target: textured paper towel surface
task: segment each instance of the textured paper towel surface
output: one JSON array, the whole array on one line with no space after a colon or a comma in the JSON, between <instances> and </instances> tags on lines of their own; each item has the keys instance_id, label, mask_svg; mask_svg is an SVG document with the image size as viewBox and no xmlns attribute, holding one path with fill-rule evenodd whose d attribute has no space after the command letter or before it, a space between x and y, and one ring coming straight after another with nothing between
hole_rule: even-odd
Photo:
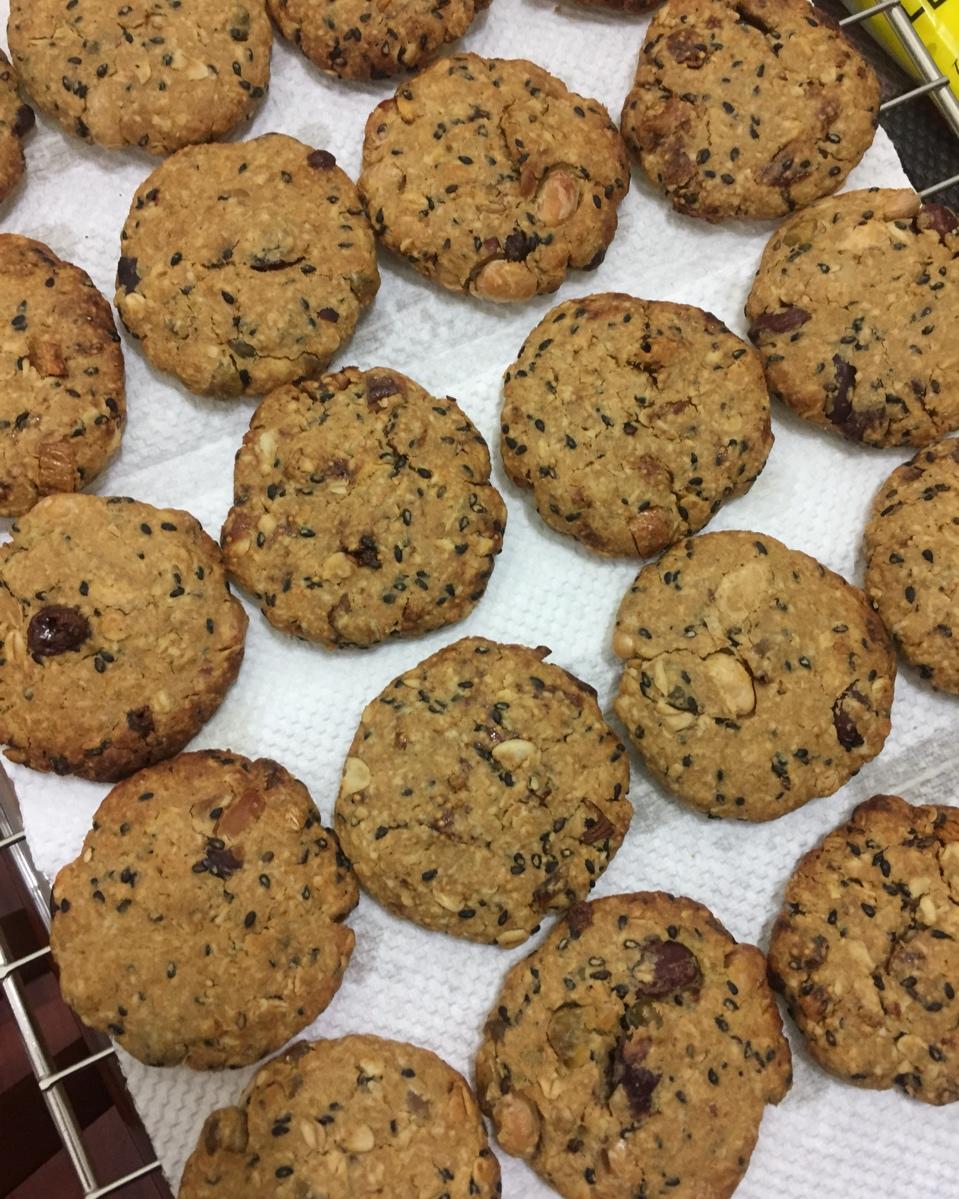
<instances>
[{"instance_id":1,"label":"textured paper towel surface","mask_svg":"<svg viewBox=\"0 0 959 1199\"><path fill-rule=\"evenodd\" d=\"M509 504L509 530L486 596L470 619L456 629L366 652L326 652L276 634L253 608L245 661L237 685L194 744L277 758L306 782L328 821L343 758L363 706L394 676L463 633L551 646L554 660L594 684L608 707L617 674L609 643L614 613L636 567L598 560L545 528L496 464L494 474ZM557 300L606 289L699 304L743 333L742 307L770 224L712 228L677 216L637 175L621 210L621 228L598 272L573 276L556 296L509 308L492 308L438 291L384 255L382 291L337 365L388 366L406 373L437 394L454 394L494 445L502 374L532 327ZM785 879L797 857L865 796L898 789L912 800L952 802L951 747L959 708L904 671L897 686L892 735L882 756L840 793L763 827L706 821L656 790L634 760L632 799L637 812L626 843L595 893L662 887L707 902L737 937L765 944ZM926 1108L899 1095L862 1092L834 1081L810 1062L789 1025L796 1062L796 1085L781 1106L768 1112L752 1165L739 1193L746 1199L955 1196L956 1111ZM508 966L526 953L470 945L399 922L364 897L352 919L358 945L343 988L309 1033L322 1036L365 1030L426 1045L469 1075L481 1025ZM251 401L218 402L193 398L146 366L132 341L125 339L130 423L121 454L97 490L190 509L215 538L230 503L233 458L254 406ZM777 441L766 470L749 496L728 505L711 527L760 529L817 556L847 577L861 581L860 538L868 502L882 479L906 454L848 448L795 420L780 407L773 413ZM110 153L69 140L45 120L28 144L29 182L3 213L0 226L47 241L57 253L84 266L111 298L119 235L131 196L153 163L140 153ZM530 0L496 0L463 44L483 54L534 59L618 115L646 23ZM250 132L283 131L331 152L355 179L365 117L392 90L389 84L356 85L325 78L282 43L275 46L272 91ZM214 1075L147 1068L121 1055L130 1086L173 1184L210 1109L236 1099L251 1071ZM35 859L50 874L75 855L106 787L11 768ZM881 133L850 185L899 185L906 182L892 147ZM501 1154L505 1196L543 1199L552 1193L522 1164Z\"/></svg>"}]
</instances>

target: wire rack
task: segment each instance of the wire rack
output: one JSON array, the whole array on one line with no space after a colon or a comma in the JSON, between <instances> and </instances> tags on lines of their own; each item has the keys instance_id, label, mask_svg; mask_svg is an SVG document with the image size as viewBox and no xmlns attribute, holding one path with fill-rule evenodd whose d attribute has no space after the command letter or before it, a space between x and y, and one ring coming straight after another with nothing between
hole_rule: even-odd
<instances>
[{"instance_id":1,"label":"wire rack","mask_svg":"<svg viewBox=\"0 0 959 1199\"><path fill-rule=\"evenodd\" d=\"M140 1153L144 1163L108 1179L100 1178L87 1149L69 1083L115 1055L115 1046L98 1034L88 1033L84 1039L90 1051L64 1068L57 1067L44 1043L38 1023L28 1003L27 988L21 983L24 972L50 955L48 938L40 947L16 957L0 931L0 984L10 1009L42 1099L75 1174L83 1199L97 1199L122 1192L130 1196L135 1186L150 1177L156 1183L149 1193L159 1196L169 1195L156 1156L152 1152ZM874 16L885 14L900 39L922 82L882 103L880 110L883 114L925 96L931 96L959 143L959 101L913 28L907 11L900 0L881 0L873 6L840 19L840 27L854 27ZM50 891L45 879L35 868L28 852L18 806L6 777L0 778L0 857L6 857L20 879L24 893L48 935L50 925ZM921 189L920 196L929 197L959 183L959 172ZM0 1176L0 1195L12 1193ZM130 1112L134 1109L128 1095L123 1091ZM141 1142L150 1147L144 1133Z\"/></svg>"}]
</instances>

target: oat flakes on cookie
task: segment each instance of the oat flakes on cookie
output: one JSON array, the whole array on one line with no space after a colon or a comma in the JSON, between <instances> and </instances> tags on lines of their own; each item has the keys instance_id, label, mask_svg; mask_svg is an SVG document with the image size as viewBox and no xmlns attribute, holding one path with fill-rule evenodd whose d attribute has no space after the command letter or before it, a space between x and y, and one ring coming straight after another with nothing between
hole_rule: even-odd
<instances>
[{"instance_id":1,"label":"oat flakes on cookie","mask_svg":"<svg viewBox=\"0 0 959 1199\"><path fill-rule=\"evenodd\" d=\"M959 809L945 806L913 806L897 796L879 795L856 807L849 822L835 829L799 861L787 885L784 905L774 928L770 946L770 972L815 1059L829 1072L864 1088L887 1089L896 1086L922 1102L941 1106L959 1099Z\"/></svg>"},{"instance_id":2,"label":"oat flakes on cookie","mask_svg":"<svg viewBox=\"0 0 959 1199\"><path fill-rule=\"evenodd\" d=\"M865 533L865 590L905 658L938 689L959 694L959 648L953 635L959 628L959 439L952 438L918 452L911 461L897 468L883 485L874 501Z\"/></svg>"},{"instance_id":3,"label":"oat flakes on cookie","mask_svg":"<svg viewBox=\"0 0 959 1199\"><path fill-rule=\"evenodd\" d=\"M324 828L307 788L274 761L248 759L225 750L188 753L142 771L113 788L97 810L79 857L60 871L55 882L51 946L64 998L87 1025L114 1037L125 1050L147 1064L213 1069L246 1065L274 1051L318 1016L337 990L354 946L354 933L342 923L359 899L356 881L332 831Z\"/></svg>"},{"instance_id":4,"label":"oat flakes on cookie","mask_svg":"<svg viewBox=\"0 0 959 1199\"><path fill-rule=\"evenodd\" d=\"M415 69L429 61L443 46L460 38L469 28L478 14L489 5L490 0L378 0L328 0L321 5L315 0L267 0L270 13L284 37L292 41L320 69L342 78L355 79L381 79Z\"/></svg>"},{"instance_id":5,"label":"oat flakes on cookie","mask_svg":"<svg viewBox=\"0 0 959 1199\"><path fill-rule=\"evenodd\" d=\"M532 491L537 510L546 523L602 554L646 556L657 552L680 537L701 530L725 499L746 492L762 469L772 445L768 397L758 355L711 314L687 305L642 300L621 294L607 293L566 301L550 311L532 331L505 377L501 449L506 470L515 483Z\"/></svg>"},{"instance_id":6,"label":"oat flakes on cookie","mask_svg":"<svg viewBox=\"0 0 959 1199\"><path fill-rule=\"evenodd\" d=\"M251 117L269 84L272 32L262 0L72 0L11 0L7 30L10 49L26 90L38 106L73 136L110 148L137 146L155 154L168 154L185 145L215 139Z\"/></svg>"},{"instance_id":7,"label":"oat flakes on cookie","mask_svg":"<svg viewBox=\"0 0 959 1199\"><path fill-rule=\"evenodd\" d=\"M454 400L434 398L401 373L383 368L362 371L352 367L314 382L299 382L271 393L255 412L235 464L234 501L221 536L226 567L239 584L256 595L268 620L282 631L329 646L370 646L391 636L423 633L464 618L481 598L502 544L507 509L490 479L490 458L484 439Z\"/></svg>"},{"instance_id":8,"label":"oat flakes on cookie","mask_svg":"<svg viewBox=\"0 0 959 1199\"><path fill-rule=\"evenodd\" d=\"M241 605L230 595L218 547L189 513L125 499L83 495L58 495L43 499L13 526L11 539L0 546L0 740L9 759L35 769L111 782L179 752L218 708L240 668L247 620Z\"/></svg>"},{"instance_id":9,"label":"oat flakes on cookie","mask_svg":"<svg viewBox=\"0 0 959 1199\"><path fill-rule=\"evenodd\" d=\"M184 1172L178 1199L245 1199L266 1194L276 1199L298 1199L306 1195L340 1199L496 1199L501 1193L499 1164L489 1147L483 1119L467 1082L444 1061L426 1049L369 1035L353 1035L334 1040L298 1042L257 1072L236 1107L217 1109L207 1120Z\"/></svg>"},{"instance_id":10,"label":"oat flakes on cookie","mask_svg":"<svg viewBox=\"0 0 959 1199\"><path fill-rule=\"evenodd\" d=\"M707 908L691 900L654 892L619 895L573 906L540 947L512 968L488 1018L476 1065L477 1093L503 1151L522 1158L566 1199L728 1199L746 1171L766 1105L779 1103L791 1084L791 1056L775 1001L767 983L765 957L752 945L738 944Z\"/></svg>"},{"instance_id":11,"label":"oat flakes on cookie","mask_svg":"<svg viewBox=\"0 0 959 1199\"><path fill-rule=\"evenodd\" d=\"M0 203L20 184L26 168L22 141L35 125L35 113L20 97L18 74L5 54L0 50Z\"/></svg>"},{"instance_id":12,"label":"oat flakes on cookie","mask_svg":"<svg viewBox=\"0 0 959 1199\"><path fill-rule=\"evenodd\" d=\"M956 262L959 257L959 218L941 204L924 204L914 191L872 188L824 200L782 224L766 247L746 307L751 337L761 351L770 391L805 419L854 441L877 446L922 446L959 427L959 285Z\"/></svg>"},{"instance_id":13,"label":"oat flakes on cookie","mask_svg":"<svg viewBox=\"0 0 959 1199\"><path fill-rule=\"evenodd\" d=\"M317 377L350 336L363 309L371 302L379 286L373 238L354 185L326 150L315 150L286 135L270 134L246 142L187 147L159 166L138 189L122 234L115 300L122 320L155 367L174 374L193 393L232 396L244 393L260 395L295 379Z\"/></svg>"},{"instance_id":14,"label":"oat flakes on cookie","mask_svg":"<svg viewBox=\"0 0 959 1199\"><path fill-rule=\"evenodd\" d=\"M80 490L93 481L118 450L125 421L124 361L110 306L85 271L58 258L47 245L15 234L1 233L0 238L0 503L0 516L22 516L44 495Z\"/></svg>"},{"instance_id":15,"label":"oat flakes on cookie","mask_svg":"<svg viewBox=\"0 0 959 1199\"><path fill-rule=\"evenodd\" d=\"M758 821L773 819L817 797L831 795L879 752L888 734L897 660L884 627L862 592L812 558L760 533L734 531L705 534L680 542L640 572L619 609L612 648L625 664L614 709L652 774L670 790L708 815Z\"/></svg>"},{"instance_id":16,"label":"oat flakes on cookie","mask_svg":"<svg viewBox=\"0 0 959 1199\"><path fill-rule=\"evenodd\" d=\"M878 118L879 84L873 71L831 19L804 0L668 0L650 22L633 84L622 111L622 133L650 179L663 190L678 211L714 222L737 217L778 217L837 190L872 142Z\"/></svg>"},{"instance_id":17,"label":"oat flakes on cookie","mask_svg":"<svg viewBox=\"0 0 959 1199\"><path fill-rule=\"evenodd\" d=\"M563 911L588 893L622 843L633 812L628 800L629 768L625 749L603 718L591 687L543 658L550 652L470 637L444 648L395 680L366 707L346 761L335 811L335 828L364 888L390 910L426 927L509 948L526 939L549 912Z\"/></svg>"},{"instance_id":18,"label":"oat flakes on cookie","mask_svg":"<svg viewBox=\"0 0 959 1199\"><path fill-rule=\"evenodd\" d=\"M601 104L570 92L562 82L529 61L494 59L465 54L442 59L399 88L394 98L377 105L367 122L359 187L377 235L422 274L448 288L491 300L513 301L556 290L571 268L588 269L600 263L617 226L617 206L630 185L626 147Z\"/></svg>"}]
</instances>

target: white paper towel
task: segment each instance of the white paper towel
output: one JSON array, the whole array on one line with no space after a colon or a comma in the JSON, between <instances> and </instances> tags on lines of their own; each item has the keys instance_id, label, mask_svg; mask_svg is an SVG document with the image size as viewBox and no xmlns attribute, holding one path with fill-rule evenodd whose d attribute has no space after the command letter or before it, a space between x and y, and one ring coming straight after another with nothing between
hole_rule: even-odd
<instances>
[{"instance_id":1,"label":"white paper towel","mask_svg":"<svg viewBox=\"0 0 959 1199\"><path fill-rule=\"evenodd\" d=\"M617 675L609 639L616 607L636 568L630 563L601 561L543 526L524 497L507 483L494 449L494 475L509 504L508 532L486 596L463 626L365 652L330 653L275 633L253 607L245 661L236 686L194 744L276 758L304 780L329 821L341 764L362 708L392 677L466 632L552 647L554 660L593 683L608 708ZM382 255L383 289L337 365L386 366L405 372L436 394L454 394L495 448L501 376L528 332L554 302L593 291L613 290L701 305L743 333L742 306L771 224L741 224L717 228L679 217L637 174L621 208L620 230L598 272L574 275L557 295L497 309L434 289L395 259ZM840 793L765 826L709 822L661 793L634 763L631 797L637 811L626 843L594 893L663 888L707 902L737 937L764 944L788 874L798 855L875 790L900 791L913 800L950 802L959 700L936 695L908 669L898 679L891 737L882 756ZM833 1080L810 1062L793 1027L787 1024L796 1060L796 1084L780 1108L768 1111L751 1168L739 1192L743 1199L849 1199L877 1195L925 1199L957 1197L957 1109L931 1109L896 1094L863 1092ZM339 994L308 1035L369 1031L426 1045L469 1076L480 1028L508 966L525 954L463 943L393 919L365 896L353 918L357 949ZM216 537L232 496L232 462L254 404L196 399L150 369L127 338L129 426L120 456L99 483L97 490L190 509ZM775 408L776 441L767 469L749 495L726 506L711 527L761 530L811 553L855 581L861 578L860 540L867 506L879 483L906 454L847 447ZM36 237L87 269L107 296L112 296L119 233L133 192L154 164L145 154L101 151L69 139L43 119L28 145L28 183L2 213L2 228ZM496 0L462 44L485 55L533 58L583 94L598 97L618 117L646 22L538 0ZM389 83L353 84L326 78L283 43L276 44L270 95L249 133L283 131L331 152L355 179L366 115L394 89ZM120 1054L134 1096L173 1186L208 1111L237 1098L251 1070L212 1075L145 1067ZM75 855L106 787L11 767L35 860L51 874ZM895 153L882 132L850 184L899 186L906 182ZM522 1164L502 1154L505 1196L543 1199L552 1193Z\"/></svg>"}]
</instances>

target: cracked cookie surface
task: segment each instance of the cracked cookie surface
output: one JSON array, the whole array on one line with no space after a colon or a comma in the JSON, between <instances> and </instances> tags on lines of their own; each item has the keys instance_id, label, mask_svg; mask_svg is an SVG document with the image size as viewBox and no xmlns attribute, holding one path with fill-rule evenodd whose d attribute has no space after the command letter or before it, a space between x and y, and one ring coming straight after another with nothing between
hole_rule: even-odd
<instances>
[{"instance_id":1,"label":"cracked cookie surface","mask_svg":"<svg viewBox=\"0 0 959 1199\"><path fill-rule=\"evenodd\" d=\"M364 888L388 909L426 927L482 942L514 947L534 931L548 912L562 911L586 895L621 845L633 812L628 800L629 768L625 749L603 719L592 688L544 658L550 651L468 637L439 651L391 683L365 710L347 757L335 810L335 828Z\"/></svg>"},{"instance_id":2,"label":"cracked cookie surface","mask_svg":"<svg viewBox=\"0 0 959 1199\"><path fill-rule=\"evenodd\" d=\"M366 371L350 368L312 383L301 382L273 392L257 409L236 460L233 504L221 537L226 565L234 579L257 596L268 621L287 633L332 647L347 645L370 646L390 636L423 633L464 618L481 598L501 545L507 510L491 481L487 444L454 400L434 398L403 374L380 367Z\"/></svg>"},{"instance_id":3,"label":"cracked cookie surface","mask_svg":"<svg viewBox=\"0 0 959 1199\"><path fill-rule=\"evenodd\" d=\"M923 203L912 190L867 189L824 200L785 222L766 246L746 307L751 336L761 352L771 393L786 402L800 416L853 441L878 446L923 446L959 426L959 341L954 334L959 320L959 217L941 205Z\"/></svg>"},{"instance_id":4,"label":"cracked cookie surface","mask_svg":"<svg viewBox=\"0 0 959 1199\"><path fill-rule=\"evenodd\" d=\"M650 179L664 191L678 211L712 221L738 217L777 217L837 190L873 141L878 115L879 85L874 72L830 19L803 0L669 0L652 18L641 51L635 79L622 111L622 133Z\"/></svg>"},{"instance_id":5,"label":"cracked cookie surface","mask_svg":"<svg viewBox=\"0 0 959 1199\"><path fill-rule=\"evenodd\" d=\"M256 1073L238 1105L217 1110L207 1119L196 1148L186 1165L178 1199L238 1199L267 1194L279 1199L321 1194L326 1199L420 1199L434 1195L451 1199L494 1199L501 1194L500 1175L475 1098L465 1080L444 1061L426 1049L369 1035L356 1035L314 1042L299 1041Z\"/></svg>"},{"instance_id":6,"label":"cracked cookie surface","mask_svg":"<svg viewBox=\"0 0 959 1199\"><path fill-rule=\"evenodd\" d=\"M667 788L708 815L750 820L771 820L817 797L832 794L880 751L889 732L896 662L888 634L862 592L812 558L763 534L737 531L706 534L680 542L640 572L619 609L612 648L625 664L614 708L651 773Z\"/></svg>"},{"instance_id":7,"label":"cracked cookie surface","mask_svg":"<svg viewBox=\"0 0 959 1199\"><path fill-rule=\"evenodd\" d=\"M762 469L772 444L768 397L758 355L711 314L687 305L641 300L624 294L605 293L567 301L551 310L528 336L516 361L505 374L500 444L506 470L515 483L532 491L537 510L546 523L602 554L646 556L703 527L725 499L746 492Z\"/></svg>"},{"instance_id":8,"label":"cracked cookie surface","mask_svg":"<svg viewBox=\"0 0 959 1199\"><path fill-rule=\"evenodd\" d=\"M313 0L268 0L269 11L284 37L294 42L313 63L326 72L348 79L377 79L389 77L421 66L445 45L460 38L469 28L480 11L489 6L489 0L383 0L329 0L321 6Z\"/></svg>"},{"instance_id":9,"label":"cracked cookie surface","mask_svg":"<svg viewBox=\"0 0 959 1199\"><path fill-rule=\"evenodd\" d=\"M625 147L606 110L596 101L577 96L545 70L525 60L488 59L467 53L441 60L398 89L395 97L378 105L367 121L359 186L375 231L389 248L405 257L416 270L448 288L495 301L513 301L556 290L570 268L588 269L599 264L617 226L617 206L629 187L629 169Z\"/></svg>"},{"instance_id":10,"label":"cracked cookie surface","mask_svg":"<svg viewBox=\"0 0 959 1199\"><path fill-rule=\"evenodd\" d=\"M896 1086L922 1102L939 1105L959 1101L959 815L959 809L943 806L913 806L897 796L878 795L855 808L850 821L831 832L799 862L786 887L784 905L773 930L769 957L771 974L815 1059L828 1071L865 1088L886 1089Z\"/></svg>"},{"instance_id":11,"label":"cracked cookie surface","mask_svg":"<svg viewBox=\"0 0 959 1199\"><path fill-rule=\"evenodd\" d=\"M12 539L0 546L0 736L9 759L35 769L111 782L179 752L218 708L240 668L247 620L241 605L229 594L219 549L190 514L125 499L83 495L47 496L13 526Z\"/></svg>"},{"instance_id":12,"label":"cracked cookie surface","mask_svg":"<svg viewBox=\"0 0 959 1199\"><path fill-rule=\"evenodd\" d=\"M0 516L21 516L46 494L76 491L91 483L118 450L125 420L124 362L110 306L83 270L59 259L46 245L14 234L0 234L0 420Z\"/></svg>"},{"instance_id":13,"label":"cracked cookie surface","mask_svg":"<svg viewBox=\"0 0 959 1199\"><path fill-rule=\"evenodd\" d=\"M776 1003L767 983L765 958L754 946L737 943L704 905L659 891L614 896L573 906L540 947L512 968L488 1019L476 1064L477 1092L482 1109L490 1116L501 1148L523 1159L566 1199L620 1199L627 1195L658 1199L728 1199L745 1173L766 1104L780 1102L791 1084L791 1058Z\"/></svg>"},{"instance_id":14,"label":"cracked cookie surface","mask_svg":"<svg viewBox=\"0 0 959 1199\"><path fill-rule=\"evenodd\" d=\"M266 92L269 80L272 32L262 0L60 0L11 0L8 30L10 50L29 96L70 134L106 147L138 146L154 154L169 154L184 145L216 139L250 117Z\"/></svg>"},{"instance_id":15,"label":"cracked cookie surface","mask_svg":"<svg viewBox=\"0 0 959 1199\"><path fill-rule=\"evenodd\" d=\"M79 857L60 871L55 882L51 946L65 999L87 1025L114 1037L125 1050L146 1064L212 1069L246 1065L273 1051L315 1019L335 995L354 946L354 933L341 922L357 904L358 886L331 830L324 829L307 788L274 761L249 759L223 751L188 753L140 772L116 786L99 806Z\"/></svg>"},{"instance_id":16,"label":"cracked cookie surface","mask_svg":"<svg viewBox=\"0 0 959 1199\"><path fill-rule=\"evenodd\" d=\"M875 499L865 533L865 590L906 659L938 689L959 694L959 649L954 636L959 600L959 439L947 439L916 454L911 461L897 468L883 485Z\"/></svg>"},{"instance_id":17,"label":"cracked cookie surface","mask_svg":"<svg viewBox=\"0 0 959 1199\"><path fill-rule=\"evenodd\" d=\"M325 150L315 150L286 135L268 134L248 142L187 147L159 166L138 189L122 233L115 302L124 323L155 367L173 374L193 393L222 395L263 394L295 379L317 377L350 336L363 309L371 302L379 286L373 238L354 185Z\"/></svg>"},{"instance_id":18,"label":"cracked cookie surface","mask_svg":"<svg viewBox=\"0 0 959 1199\"><path fill-rule=\"evenodd\" d=\"M19 184L25 172L26 165L23 147L23 140L35 125L35 113L20 97L18 73L4 53L0 50L0 201L4 200Z\"/></svg>"}]
</instances>

